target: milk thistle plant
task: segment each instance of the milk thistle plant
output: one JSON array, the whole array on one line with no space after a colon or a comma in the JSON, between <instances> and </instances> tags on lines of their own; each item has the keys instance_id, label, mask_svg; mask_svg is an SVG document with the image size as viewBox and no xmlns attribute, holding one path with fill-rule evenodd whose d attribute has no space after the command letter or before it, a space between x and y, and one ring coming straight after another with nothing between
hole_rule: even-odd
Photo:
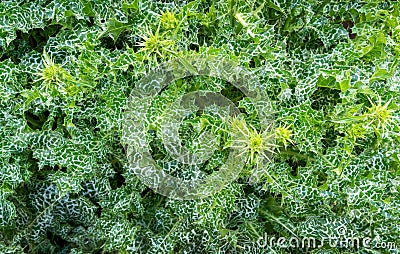
<instances>
[{"instance_id":1,"label":"milk thistle plant","mask_svg":"<svg viewBox=\"0 0 400 254\"><path fill-rule=\"evenodd\" d=\"M138 43L137 46L141 47L139 52L143 52L144 59L148 60L152 60L156 62L158 58L165 59L170 53L177 53L173 49L175 44L173 40L165 39L164 34L160 34L160 23L156 30L157 31L153 32L147 28L146 34L142 35L143 42Z\"/></svg>"},{"instance_id":2,"label":"milk thistle plant","mask_svg":"<svg viewBox=\"0 0 400 254\"><path fill-rule=\"evenodd\" d=\"M400 244L400 77L400 4L395 1L216 0L160 1L128 0L121 1L99 0L6 0L0 2L0 253L244 253L398 253ZM181 185L149 186L149 181L158 180L182 179L189 187L194 179L208 187L222 187L209 195L183 200L160 194L159 189L168 186L171 192L179 193ZM357 246L344 245L342 241L313 248L258 244L265 235L275 239L296 237L300 239L314 238L320 242L324 239L371 239L370 244ZM161 70L162 75L151 76L153 68L173 59L187 59L184 70L176 70L173 65ZM180 104L180 98L196 92L210 94L216 101L201 101L201 96L188 97L189 110ZM122 134L130 116L133 120L132 135L142 142L132 143ZM179 151L196 154L196 164L179 159ZM127 100L144 79L144 93L135 94L135 102ZM203 62L201 74L192 60L194 55ZM155 178L139 178L138 169L149 177L156 172ZM224 64L229 61L242 68L231 69ZM222 59L212 65L204 60ZM260 105L268 105L268 110L258 111ZM247 80L250 87L241 87Z\"/></svg>"},{"instance_id":3,"label":"milk thistle plant","mask_svg":"<svg viewBox=\"0 0 400 254\"><path fill-rule=\"evenodd\" d=\"M246 158L250 164L253 164L259 156L266 158L269 158L272 153L274 153L274 149L276 145L274 143L274 135L268 131L268 129L262 132L257 130L252 126L248 126L244 119L235 118L230 122L231 133L237 145L229 145L228 147L239 149L242 151L237 155Z\"/></svg>"},{"instance_id":4,"label":"milk thistle plant","mask_svg":"<svg viewBox=\"0 0 400 254\"><path fill-rule=\"evenodd\" d=\"M368 108L368 113L366 114L367 120L369 125L372 125L374 129L378 136L386 136L388 135L387 131L387 126L391 124L396 124L396 120L393 114L396 111L388 108L391 103L392 100L388 100L384 105L382 105L382 101L380 97L378 101L379 102L375 103L369 98L368 98L371 104L371 108Z\"/></svg>"},{"instance_id":5,"label":"milk thistle plant","mask_svg":"<svg viewBox=\"0 0 400 254\"><path fill-rule=\"evenodd\" d=\"M54 63L52 57L48 55L48 54L45 50L43 53L43 68L37 74L38 78L37 81L43 83L45 92L49 93L53 90L60 90L70 82L72 81L72 77L61 65Z\"/></svg>"}]
</instances>

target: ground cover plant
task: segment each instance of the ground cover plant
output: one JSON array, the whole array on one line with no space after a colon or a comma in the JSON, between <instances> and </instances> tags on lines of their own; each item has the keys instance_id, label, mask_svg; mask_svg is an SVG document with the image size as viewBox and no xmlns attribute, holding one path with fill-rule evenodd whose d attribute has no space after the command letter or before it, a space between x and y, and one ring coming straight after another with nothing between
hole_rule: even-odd
<instances>
[{"instance_id":1,"label":"ground cover plant","mask_svg":"<svg viewBox=\"0 0 400 254\"><path fill-rule=\"evenodd\" d=\"M397 253L400 245L400 73L399 69L400 39L399 3L395 1L237 0L154 1L130 0L5 0L0 5L0 253ZM127 109L127 100L138 81L163 62L194 55L206 59L211 56L232 61L249 70L259 81L258 88L267 94L274 118L273 124L266 126L261 123L253 104L241 91L228 82L217 78L196 76L177 80L161 91L154 99L146 119L151 156L171 175L187 179L199 171L208 174L218 170L227 158L227 151L236 132L241 135L239 147L245 165L236 180L226 185L222 190L202 199L182 200L165 197L152 190L133 172L126 155L123 139L124 113ZM175 101L189 93L202 90L219 93L236 105L244 118L233 118L226 122L212 110L186 115L177 131L183 146L195 151L206 131L215 137L216 148L211 158L197 167L185 166L175 160L163 144L162 129L166 112L176 106ZM272 238L315 238L320 246L280 246L269 243ZM369 245L349 246L339 241L319 243L324 239L347 239L345 238L370 239Z\"/></svg>"}]
</instances>

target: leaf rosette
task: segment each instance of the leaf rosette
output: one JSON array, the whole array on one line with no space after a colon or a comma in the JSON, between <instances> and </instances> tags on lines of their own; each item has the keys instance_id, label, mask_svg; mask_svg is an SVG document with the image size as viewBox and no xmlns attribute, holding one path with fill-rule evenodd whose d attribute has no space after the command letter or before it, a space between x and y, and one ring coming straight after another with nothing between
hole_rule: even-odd
<instances>
[{"instance_id":1,"label":"leaf rosette","mask_svg":"<svg viewBox=\"0 0 400 254\"><path fill-rule=\"evenodd\" d=\"M149 110L152 105L153 99L171 83L177 80L193 76L205 76L218 78L228 82L238 89L251 100L257 112L260 126L270 126L273 118L271 104L265 91L261 89L257 78L244 68L231 61L221 57L207 56L192 56L179 58L163 64L151 71L135 85L129 99L123 129L123 141L125 145L130 169L148 186L158 193L175 199L194 199L206 197L217 192L236 179L248 161L243 152L242 139L229 130L230 119L242 117L240 111L231 100L218 93L204 90L186 93L168 107L163 113L161 123L160 134L164 148L170 157L182 165L194 166L191 179L177 177L168 173L168 164L166 168L154 158L148 140L153 124L148 118ZM232 135L229 144L229 152L224 162L218 169L206 175L197 165L206 163L215 151L218 143L212 133L205 131L200 133L196 139L195 149L189 149L182 145L184 141L180 138L179 131L182 120L189 115L200 112L207 112L212 115L219 117L227 128L220 128Z\"/></svg>"}]
</instances>

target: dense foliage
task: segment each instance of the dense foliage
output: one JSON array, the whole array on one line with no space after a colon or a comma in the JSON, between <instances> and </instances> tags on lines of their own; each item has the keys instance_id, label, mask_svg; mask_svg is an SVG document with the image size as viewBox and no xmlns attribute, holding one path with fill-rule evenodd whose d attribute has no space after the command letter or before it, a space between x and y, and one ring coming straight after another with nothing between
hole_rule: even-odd
<instances>
[{"instance_id":1,"label":"dense foliage","mask_svg":"<svg viewBox=\"0 0 400 254\"><path fill-rule=\"evenodd\" d=\"M256 240L265 235L279 237L335 237L345 233L350 236L400 244L400 73L398 58L400 54L400 4L395 1L377 1L228 0L161 1L139 0L4 0L0 5L0 253L260 253L398 253L398 250L363 248L354 249L326 244L315 249L296 248L260 247ZM272 128L276 144L271 160L260 164L255 160L261 149L249 149L248 162L237 180L209 198L181 201L159 195L142 183L130 168L121 141L126 101L137 81L161 62L193 54L204 56L217 55L236 62L252 71L273 103L275 122ZM250 101L230 84L215 78L193 77L176 81L157 96L149 113L149 139L154 157L181 178L190 175L190 169L175 164L162 145L159 132L163 112L185 93L201 90L219 92L234 102L244 114L250 136L258 137L262 128ZM215 134L222 144L229 139L224 123L213 114L205 112L186 118L178 132L189 145L205 129ZM214 171L227 158L223 144L201 170L207 173ZM250 179L257 172L256 180Z\"/></svg>"}]
</instances>

